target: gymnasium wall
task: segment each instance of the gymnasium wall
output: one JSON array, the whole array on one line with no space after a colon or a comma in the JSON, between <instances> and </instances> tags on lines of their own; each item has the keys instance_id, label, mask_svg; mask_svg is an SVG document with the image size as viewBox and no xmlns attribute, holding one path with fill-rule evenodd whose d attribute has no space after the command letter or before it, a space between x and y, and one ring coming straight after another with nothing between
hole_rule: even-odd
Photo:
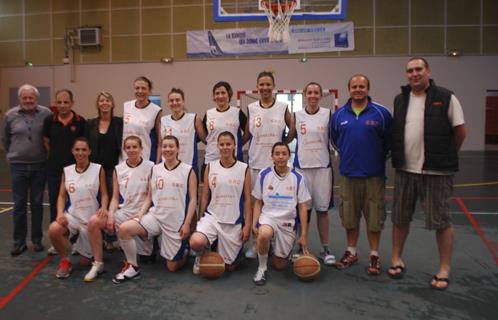
<instances>
[{"instance_id":1,"label":"gymnasium wall","mask_svg":"<svg viewBox=\"0 0 498 320\"><path fill-rule=\"evenodd\" d=\"M146 75L154 81L154 93L162 96L164 112L169 112L165 101L167 93L173 86L183 88L186 92L186 104L188 109L202 116L206 109L214 106L211 97L211 90L214 83L220 80L228 80L235 89L255 89L257 73L262 70L273 70L276 75L277 88L302 88L309 80L318 81L325 88L339 88L339 99L341 104L345 102L347 97L346 82L353 73L364 73L370 77L372 87L370 92L373 99L391 108L393 98L399 91L399 86L405 83L404 67L407 57L364 57L362 58L319 58L311 59L306 63L301 63L296 59L279 59L228 61L204 61L176 62L172 64L150 63L108 64L80 65L74 67L73 75L75 82L71 82L71 66L53 66L26 68L0 68L0 105L4 111L8 108L8 87L16 87L28 81L39 86L48 86L53 89L68 88L75 92L75 110L87 117L96 117L95 100L98 91L105 90L112 92L117 102L117 115L122 113L122 102L133 98L132 81L138 75ZM433 76L437 83L452 89L461 101L464 109L469 135L463 146L464 150L484 150L485 97L486 89L498 89L498 56L465 56L460 58L438 57L429 57Z\"/></svg>"},{"instance_id":2,"label":"gymnasium wall","mask_svg":"<svg viewBox=\"0 0 498 320\"><path fill-rule=\"evenodd\" d=\"M65 29L88 25L102 25L105 45L101 51L87 49L83 52L75 51L74 61L79 64L159 61L160 57L174 57L177 61L186 59L185 33L189 30L259 27L268 26L266 21L250 22L214 22L212 16L213 0L0 0L0 66L22 66L27 59L37 65L60 65L64 56L64 39ZM443 55L450 49L456 49L467 55L498 55L498 1L494 0L347 0L347 21L354 21L356 50L352 52L309 54L309 57L366 56L385 56L422 54ZM331 23L329 21L308 21L291 21L295 24ZM263 58L290 58L286 56L263 56Z\"/></svg>"}]
</instances>

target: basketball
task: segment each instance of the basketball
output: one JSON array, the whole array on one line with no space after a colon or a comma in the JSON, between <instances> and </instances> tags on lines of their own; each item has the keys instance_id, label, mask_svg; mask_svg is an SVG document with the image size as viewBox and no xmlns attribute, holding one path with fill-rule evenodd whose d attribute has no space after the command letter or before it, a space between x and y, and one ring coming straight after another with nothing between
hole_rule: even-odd
<instances>
[{"instance_id":1,"label":"basketball","mask_svg":"<svg viewBox=\"0 0 498 320\"><path fill-rule=\"evenodd\" d=\"M200 260L199 269L200 273L204 278L213 280L221 277L225 270L225 263L223 257L216 252L208 252L201 256Z\"/></svg>"},{"instance_id":2,"label":"basketball","mask_svg":"<svg viewBox=\"0 0 498 320\"><path fill-rule=\"evenodd\" d=\"M314 256L310 255L303 255L295 259L293 269L295 274L300 280L305 281L311 281L315 279L319 276L321 267L320 268L320 263Z\"/></svg>"}]
</instances>

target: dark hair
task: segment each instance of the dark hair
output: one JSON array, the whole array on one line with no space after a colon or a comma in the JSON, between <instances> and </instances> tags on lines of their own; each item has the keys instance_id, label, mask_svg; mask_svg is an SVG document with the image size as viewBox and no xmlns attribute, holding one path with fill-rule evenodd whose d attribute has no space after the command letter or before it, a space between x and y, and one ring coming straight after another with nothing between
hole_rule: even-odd
<instances>
[{"instance_id":1,"label":"dark hair","mask_svg":"<svg viewBox=\"0 0 498 320\"><path fill-rule=\"evenodd\" d=\"M134 81L134 83L138 81L142 81L146 82L149 89L152 90L153 85L151 80L144 76L141 76L137 77Z\"/></svg>"},{"instance_id":2,"label":"dark hair","mask_svg":"<svg viewBox=\"0 0 498 320\"><path fill-rule=\"evenodd\" d=\"M182 100L185 100L185 95L183 90L179 88L172 88L168 94L168 99L170 95L174 93L180 94L180 95L182 98Z\"/></svg>"},{"instance_id":3,"label":"dark hair","mask_svg":"<svg viewBox=\"0 0 498 320\"><path fill-rule=\"evenodd\" d=\"M362 74L354 74L353 77L352 75L348 81L347 85L348 91L350 88L350 83L353 78L358 77L363 77L367 82L367 89L370 90L370 81L368 77Z\"/></svg>"},{"instance_id":4,"label":"dark hair","mask_svg":"<svg viewBox=\"0 0 498 320\"><path fill-rule=\"evenodd\" d=\"M235 137L231 132L227 131L224 131L218 135L217 141L219 141L220 137L224 136L228 136L229 137L235 142Z\"/></svg>"},{"instance_id":5,"label":"dark hair","mask_svg":"<svg viewBox=\"0 0 498 320\"><path fill-rule=\"evenodd\" d=\"M133 135L129 135L131 136L128 136L124 139L123 144L123 149L124 149L126 144L129 140L133 140L138 142L139 145L142 149L142 143L141 139L137 136Z\"/></svg>"},{"instance_id":6,"label":"dark hair","mask_svg":"<svg viewBox=\"0 0 498 320\"><path fill-rule=\"evenodd\" d=\"M81 142L87 143L85 144L87 145L89 150L91 149L89 143L88 139L84 137L77 137L73 142L73 149L76 144L76 143Z\"/></svg>"},{"instance_id":7,"label":"dark hair","mask_svg":"<svg viewBox=\"0 0 498 320\"><path fill-rule=\"evenodd\" d=\"M275 148L279 146L283 146L286 147L289 153L290 156L291 152L289 147L286 143L282 142L278 141L280 142L276 142L272 147L271 154L273 155Z\"/></svg>"},{"instance_id":8,"label":"dark hair","mask_svg":"<svg viewBox=\"0 0 498 320\"><path fill-rule=\"evenodd\" d=\"M112 95L108 92L104 91L102 91L97 95L96 105L98 113L98 118L101 118L101 111L100 111L98 103L101 96L102 96L111 101L112 105L111 113L111 117L113 117L114 113L113 112L115 105L114 99Z\"/></svg>"},{"instance_id":9,"label":"dark hair","mask_svg":"<svg viewBox=\"0 0 498 320\"><path fill-rule=\"evenodd\" d=\"M218 81L213 87L213 96L215 93L216 89L221 88L219 87L223 87L227 90L229 97L229 102L230 102L233 95L233 90L229 83L225 81Z\"/></svg>"},{"instance_id":10,"label":"dark hair","mask_svg":"<svg viewBox=\"0 0 498 320\"><path fill-rule=\"evenodd\" d=\"M305 94L309 86L314 85L318 86L320 90L320 94L322 95L322 91L323 91L322 87L319 83L315 82L310 82L304 87L303 92L303 94Z\"/></svg>"},{"instance_id":11,"label":"dark hair","mask_svg":"<svg viewBox=\"0 0 498 320\"><path fill-rule=\"evenodd\" d=\"M421 60L425 66L426 69L429 69L429 65L428 61L424 58L419 56L414 56L416 57L412 57L408 60L407 64L412 61L417 60Z\"/></svg>"},{"instance_id":12,"label":"dark hair","mask_svg":"<svg viewBox=\"0 0 498 320\"><path fill-rule=\"evenodd\" d=\"M55 97L56 97L61 93L67 93L69 97L71 102L75 101L74 100L74 96L71 90L67 89L61 89L56 92Z\"/></svg>"},{"instance_id":13,"label":"dark hair","mask_svg":"<svg viewBox=\"0 0 498 320\"><path fill-rule=\"evenodd\" d=\"M162 138L162 143L165 140L174 140L176 147L179 148L179 141L177 137L172 135L167 135Z\"/></svg>"},{"instance_id":14,"label":"dark hair","mask_svg":"<svg viewBox=\"0 0 498 320\"><path fill-rule=\"evenodd\" d=\"M275 84L275 79L273 73L274 72L268 71L263 71L258 74L257 80L258 82L260 78L265 77L270 77L272 80L273 84Z\"/></svg>"}]
</instances>

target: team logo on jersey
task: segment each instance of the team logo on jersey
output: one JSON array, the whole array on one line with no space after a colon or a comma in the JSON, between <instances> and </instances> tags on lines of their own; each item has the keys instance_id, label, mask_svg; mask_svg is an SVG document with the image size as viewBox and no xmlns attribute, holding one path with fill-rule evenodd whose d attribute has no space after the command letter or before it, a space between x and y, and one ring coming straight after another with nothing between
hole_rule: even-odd
<instances>
[{"instance_id":1,"label":"team logo on jersey","mask_svg":"<svg viewBox=\"0 0 498 320\"><path fill-rule=\"evenodd\" d=\"M432 103L432 106L437 107L441 107L443 106L443 102L439 101L436 101Z\"/></svg>"},{"instance_id":2,"label":"team logo on jersey","mask_svg":"<svg viewBox=\"0 0 498 320\"><path fill-rule=\"evenodd\" d=\"M348 121L346 120L341 122L340 121L340 125L344 125L348 124Z\"/></svg>"},{"instance_id":3,"label":"team logo on jersey","mask_svg":"<svg viewBox=\"0 0 498 320\"><path fill-rule=\"evenodd\" d=\"M270 183L267 188L269 190L273 190L274 188Z\"/></svg>"},{"instance_id":4,"label":"team logo on jersey","mask_svg":"<svg viewBox=\"0 0 498 320\"><path fill-rule=\"evenodd\" d=\"M73 126L70 126L70 130L73 132L76 132L77 129L75 125L71 125Z\"/></svg>"},{"instance_id":5,"label":"team logo on jersey","mask_svg":"<svg viewBox=\"0 0 498 320\"><path fill-rule=\"evenodd\" d=\"M379 122L375 120L366 120L365 123L365 125L370 126L378 126L379 124Z\"/></svg>"}]
</instances>

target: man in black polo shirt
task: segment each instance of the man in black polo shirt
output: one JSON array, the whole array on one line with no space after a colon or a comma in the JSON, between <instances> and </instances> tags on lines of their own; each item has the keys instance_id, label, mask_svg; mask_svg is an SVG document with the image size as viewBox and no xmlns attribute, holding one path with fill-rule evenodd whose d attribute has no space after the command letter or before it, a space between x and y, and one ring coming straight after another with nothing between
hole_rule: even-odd
<instances>
[{"instance_id":1,"label":"man in black polo shirt","mask_svg":"<svg viewBox=\"0 0 498 320\"><path fill-rule=\"evenodd\" d=\"M54 221L57 214L57 201L63 168L76 162L75 161L71 151L73 143L76 138L84 136L85 119L72 110L74 103L73 95L71 91L67 89L63 89L56 92L56 107L53 115L46 118L44 124L43 133L45 146L48 151L47 174L47 179L50 207L50 222ZM50 249L48 254L55 254L55 250Z\"/></svg>"}]
</instances>

